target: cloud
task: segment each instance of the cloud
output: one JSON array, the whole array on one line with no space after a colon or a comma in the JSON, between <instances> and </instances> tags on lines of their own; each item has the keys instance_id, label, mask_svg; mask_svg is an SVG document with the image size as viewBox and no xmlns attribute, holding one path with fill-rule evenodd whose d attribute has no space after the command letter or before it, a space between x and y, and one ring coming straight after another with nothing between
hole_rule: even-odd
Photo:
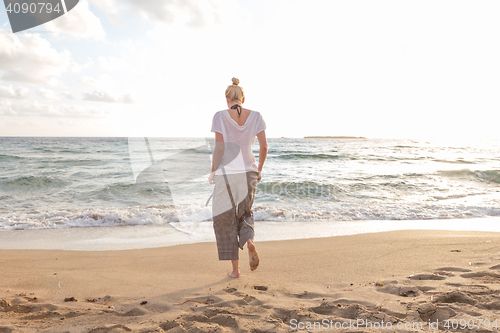
<instances>
[{"instance_id":1,"label":"cloud","mask_svg":"<svg viewBox=\"0 0 500 333\"><path fill-rule=\"evenodd\" d=\"M4 72L1 80L27 83L32 84L45 84L54 85L59 82L58 77L67 71L74 62L70 52L66 50L59 52L51 46L49 42L41 37L37 34L25 33L19 35L8 33L0 27L0 71Z\"/></svg>"},{"instance_id":2,"label":"cloud","mask_svg":"<svg viewBox=\"0 0 500 333\"><path fill-rule=\"evenodd\" d=\"M95 78L87 75L83 76L78 81L83 84L91 87L97 90L116 90L121 83L115 79L111 74L104 73Z\"/></svg>"},{"instance_id":3,"label":"cloud","mask_svg":"<svg viewBox=\"0 0 500 333\"><path fill-rule=\"evenodd\" d=\"M104 12L108 20L110 20L112 23L120 25L123 24L122 9L123 9L124 1L110 0L89 0L92 4Z\"/></svg>"},{"instance_id":4,"label":"cloud","mask_svg":"<svg viewBox=\"0 0 500 333\"><path fill-rule=\"evenodd\" d=\"M10 100L9 102L9 100L0 98L0 106L10 106L12 104Z\"/></svg>"},{"instance_id":5,"label":"cloud","mask_svg":"<svg viewBox=\"0 0 500 333\"><path fill-rule=\"evenodd\" d=\"M99 18L90 11L88 2L85 0L81 0L75 8L64 15L56 19L45 24L46 31L55 32L59 35L60 33L66 37L78 39L90 39L102 41L105 40L106 34Z\"/></svg>"},{"instance_id":6,"label":"cloud","mask_svg":"<svg viewBox=\"0 0 500 333\"><path fill-rule=\"evenodd\" d=\"M0 85L0 98L24 99L28 96L29 92L28 89L22 87L15 90L12 86L13 85L5 86Z\"/></svg>"},{"instance_id":7,"label":"cloud","mask_svg":"<svg viewBox=\"0 0 500 333\"><path fill-rule=\"evenodd\" d=\"M72 93L68 91L64 91L62 94L63 97L67 99L73 100L74 98L73 94Z\"/></svg>"},{"instance_id":8,"label":"cloud","mask_svg":"<svg viewBox=\"0 0 500 333\"><path fill-rule=\"evenodd\" d=\"M84 76L79 79L79 82L87 86L92 87L92 92L86 91L82 92L83 100L87 101L96 102L117 103L132 104L136 102L131 93L129 92L134 85L125 81L121 80L121 76L125 73L130 66L127 66L125 61L114 57L111 63L116 67L112 68L108 67L108 71L118 71L118 77L115 77L107 73L101 74L97 79L90 76ZM110 61L110 58L99 57L99 63L103 66L107 66Z\"/></svg>"},{"instance_id":9,"label":"cloud","mask_svg":"<svg viewBox=\"0 0 500 333\"><path fill-rule=\"evenodd\" d=\"M102 102L112 103L116 103L118 101L108 93L104 91L95 91L91 93L85 92L83 94L83 99L87 101Z\"/></svg>"},{"instance_id":10,"label":"cloud","mask_svg":"<svg viewBox=\"0 0 500 333\"><path fill-rule=\"evenodd\" d=\"M120 98L116 98L104 91L95 91L91 93L87 92L83 92L83 99L87 101L99 102L116 103L132 104L135 103L135 102L131 94L125 94L121 97Z\"/></svg>"},{"instance_id":11,"label":"cloud","mask_svg":"<svg viewBox=\"0 0 500 333\"><path fill-rule=\"evenodd\" d=\"M176 1L172 0L168 1L161 0L139 1L130 0L129 2L133 8L139 11L145 19L150 20L151 19L169 24L175 23L177 21L181 21L187 26L194 28L199 28L204 27L207 23L205 17L204 12L200 6L200 2L193 0L180 0Z\"/></svg>"},{"instance_id":12,"label":"cloud","mask_svg":"<svg viewBox=\"0 0 500 333\"><path fill-rule=\"evenodd\" d=\"M84 76L80 78L79 81L80 82L86 85L94 87L97 83L97 80L89 76Z\"/></svg>"},{"instance_id":13,"label":"cloud","mask_svg":"<svg viewBox=\"0 0 500 333\"><path fill-rule=\"evenodd\" d=\"M129 69L131 67L129 63L128 63L123 59L122 59L115 57L108 57L100 56L98 59L99 64L101 68L102 69L108 71L125 71Z\"/></svg>"},{"instance_id":14,"label":"cloud","mask_svg":"<svg viewBox=\"0 0 500 333\"><path fill-rule=\"evenodd\" d=\"M158 23L173 24L178 24L193 28L202 28L211 23L217 23L220 17L216 13L217 7L223 7L233 2L229 0L205 1L203 2L195 0L150 0L146 1L128 0L116 1L118 0L88 0L94 5L105 13L106 17L114 23L122 24L124 16L129 14L138 15L143 19L147 21L153 21Z\"/></svg>"},{"instance_id":15,"label":"cloud","mask_svg":"<svg viewBox=\"0 0 500 333\"><path fill-rule=\"evenodd\" d=\"M37 94L44 99L49 100L57 100L61 99L56 95L57 94L53 91L42 87L37 90Z\"/></svg>"},{"instance_id":16,"label":"cloud","mask_svg":"<svg viewBox=\"0 0 500 333\"><path fill-rule=\"evenodd\" d=\"M92 59L91 58L87 58L87 61L83 64L73 63L72 69L71 69L73 73L78 73L84 70L87 70L93 66L94 66L94 63Z\"/></svg>"},{"instance_id":17,"label":"cloud","mask_svg":"<svg viewBox=\"0 0 500 333\"><path fill-rule=\"evenodd\" d=\"M46 104L35 101L34 102L18 104L8 105L0 108L0 116L30 117L59 117L82 118L90 118L101 117L106 111L90 106L80 105L70 105L64 104L60 105L50 104Z\"/></svg>"},{"instance_id":18,"label":"cloud","mask_svg":"<svg viewBox=\"0 0 500 333\"><path fill-rule=\"evenodd\" d=\"M121 100L123 104L124 103L127 104L131 104L135 103L134 99L132 98L131 94L126 94L124 95L123 95Z\"/></svg>"}]
</instances>

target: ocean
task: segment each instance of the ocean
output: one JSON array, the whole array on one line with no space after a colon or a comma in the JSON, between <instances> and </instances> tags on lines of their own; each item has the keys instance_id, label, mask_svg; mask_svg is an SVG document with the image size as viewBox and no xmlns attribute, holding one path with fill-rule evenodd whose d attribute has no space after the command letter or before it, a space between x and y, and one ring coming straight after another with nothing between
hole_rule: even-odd
<instances>
[{"instance_id":1,"label":"ocean","mask_svg":"<svg viewBox=\"0 0 500 333\"><path fill-rule=\"evenodd\" d=\"M268 138L269 153L264 168L262 181L258 185L253 209L255 220L286 224L290 223L301 224L334 221L347 223L364 220L378 221L439 220L500 216L500 140L485 140L473 142L435 141L403 139ZM211 166L212 138L162 138L0 137L0 230L20 230L151 225L166 226L181 223L186 226L204 225L212 220L211 204L205 205L213 189L207 180ZM259 148L257 139L253 151L257 160Z\"/></svg>"}]
</instances>

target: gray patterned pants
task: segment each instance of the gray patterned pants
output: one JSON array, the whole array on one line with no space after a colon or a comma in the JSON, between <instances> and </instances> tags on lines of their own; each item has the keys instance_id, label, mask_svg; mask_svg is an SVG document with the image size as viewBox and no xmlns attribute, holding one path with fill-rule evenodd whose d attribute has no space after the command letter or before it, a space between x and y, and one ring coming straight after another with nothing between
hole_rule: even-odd
<instances>
[{"instance_id":1,"label":"gray patterned pants","mask_svg":"<svg viewBox=\"0 0 500 333\"><path fill-rule=\"evenodd\" d=\"M212 204L213 220L213 225L215 233L218 251L219 260L239 260L239 255L238 248L242 249L248 239L254 239L254 221L253 214L251 210L255 195L257 185L258 173L254 171L237 174L228 174L225 176L214 176L215 187Z\"/></svg>"}]
</instances>

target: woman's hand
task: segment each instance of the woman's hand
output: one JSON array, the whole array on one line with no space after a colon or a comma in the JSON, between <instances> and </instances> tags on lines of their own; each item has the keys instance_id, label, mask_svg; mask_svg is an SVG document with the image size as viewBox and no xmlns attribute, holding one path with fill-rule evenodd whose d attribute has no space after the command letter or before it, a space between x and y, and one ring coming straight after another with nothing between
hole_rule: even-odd
<instances>
[{"instance_id":1,"label":"woman's hand","mask_svg":"<svg viewBox=\"0 0 500 333\"><path fill-rule=\"evenodd\" d=\"M215 173L216 172L211 172L210 176L208 178L209 184L215 184L215 182L213 180Z\"/></svg>"},{"instance_id":2,"label":"woman's hand","mask_svg":"<svg viewBox=\"0 0 500 333\"><path fill-rule=\"evenodd\" d=\"M258 180L256 181L260 182L262 178L261 171L258 171Z\"/></svg>"}]
</instances>

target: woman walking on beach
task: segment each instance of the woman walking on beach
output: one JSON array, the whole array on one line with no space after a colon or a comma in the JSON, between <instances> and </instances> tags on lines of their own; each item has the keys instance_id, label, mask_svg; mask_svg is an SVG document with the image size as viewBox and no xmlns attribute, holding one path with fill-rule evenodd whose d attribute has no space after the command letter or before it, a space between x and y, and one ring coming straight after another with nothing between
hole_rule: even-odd
<instances>
[{"instance_id":1,"label":"woman walking on beach","mask_svg":"<svg viewBox=\"0 0 500 333\"><path fill-rule=\"evenodd\" d=\"M267 142L265 133L266 125L260 113L241 107L245 100L244 91L240 86L238 78L232 78L233 85L228 86L225 93L228 109L217 112L214 116L211 131L215 133L215 146L212 163L212 172L209 178L209 182L215 185L212 204L213 222L219 256L219 260L232 260L232 272L227 275L237 279L240 275L239 260L239 248L247 244L250 268L253 272L259 266L259 259L254 242L254 220L251 208L254 200L257 184L262 178L261 173L267 154ZM260 144L259 162L257 166L252 150L256 136Z\"/></svg>"}]
</instances>

